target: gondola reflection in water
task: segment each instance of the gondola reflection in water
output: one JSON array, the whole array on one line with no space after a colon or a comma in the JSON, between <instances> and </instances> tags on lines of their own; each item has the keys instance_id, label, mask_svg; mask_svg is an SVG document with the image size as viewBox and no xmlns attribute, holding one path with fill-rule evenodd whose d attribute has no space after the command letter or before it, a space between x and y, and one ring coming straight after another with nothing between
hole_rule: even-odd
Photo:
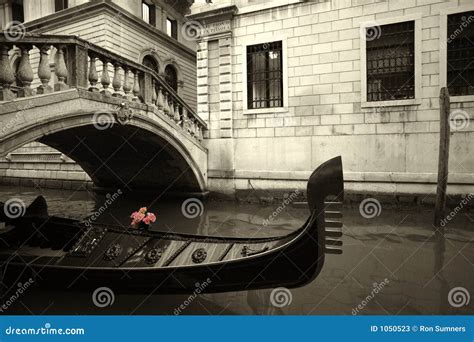
<instances>
[{"instance_id":1,"label":"gondola reflection in water","mask_svg":"<svg viewBox=\"0 0 474 342\"><path fill-rule=\"evenodd\" d=\"M325 254L342 254L342 206L344 191L341 157L336 157L320 165L310 176L307 187L307 199L310 213L306 223L299 229L285 236L266 238L231 238L132 230L121 227L95 223L91 225L81 221L49 216L45 199L40 196L28 208L22 217L11 219L6 216L0 218L6 224L0 235L0 262L3 266L4 282L16 282L21 277L33 276L42 285L69 288L94 288L98 286L110 286L117 290L132 291L156 289L156 293L192 293L198 284L207 279L212 279L206 288L206 292L219 292L271 288L283 286L289 288L302 286L314 280L320 272L324 264Z\"/></svg>"}]
</instances>

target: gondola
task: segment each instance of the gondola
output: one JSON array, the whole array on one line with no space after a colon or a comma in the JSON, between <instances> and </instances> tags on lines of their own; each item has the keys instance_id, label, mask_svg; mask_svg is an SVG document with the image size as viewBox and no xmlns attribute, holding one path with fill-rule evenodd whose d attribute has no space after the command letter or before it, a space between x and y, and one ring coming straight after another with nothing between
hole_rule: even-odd
<instances>
[{"instance_id":1,"label":"gondola","mask_svg":"<svg viewBox=\"0 0 474 342\"><path fill-rule=\"evenodd\" d=\"M107 286L115 290L153 289L157 293L192 293L205 283L205 292L222 292L280 287L293 288L302 286L314 280L322 269L326 253L342 254L342 205L344 192L341 157L336 157L320 165L310 176L307 186L307 197L310 214L304 225L289 235L269 238L232 238L166 233L147 230L142 231L101 224L92 224L48 215L46 201L40 196L29 206L24 215L15 219L0 216L4 226L0 235L0 262L5 281L10 278L17 282L20 276L30 276L35 278L37 283L66 288L95 288L99 286Z\"/></svg>"}]
</instances>

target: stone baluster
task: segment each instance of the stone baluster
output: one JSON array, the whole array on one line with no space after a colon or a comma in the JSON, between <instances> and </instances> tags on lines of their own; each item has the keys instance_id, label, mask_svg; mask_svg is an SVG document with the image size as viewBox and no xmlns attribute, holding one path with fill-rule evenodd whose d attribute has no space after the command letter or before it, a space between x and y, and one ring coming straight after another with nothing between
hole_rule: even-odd
<instances>
[{"instance_id":1,"label":"stone baluster","mask_svg":"<svg viewBox=\"0 0 474 342\"><path fill-rule=\"evenodd\" d=\"M197 135L196 134L196 125L195 120L196 119L192 118L190 120L190 134L193 136Z\"/></svg>"},{"instance_id":2,"label":"stone baluster","mask_svg":"<svg viewBox=\"0 0 474 342\"><path fill-rule=\"evenodd\" d=\"M54 86L54 90L57 91L61 91L69 89L69 86L65 83L68 75L68 71L66 66L64 54L64 46L58 46L57 49L57 61L55 67L55 71L58 81Z\"/></svg>"},{"instance_id":3,"label":"stone baluster","mask_svg":"<svg viewBox=\"0 0 474 342\"><path fill-rule=\"evenodd\" d=\"M180 106L178 102L175 103L174 117L174 121L178 124L180 123L181 118L179 108Z\"/></svg>"},{"instance_id":4,"label":"stone baluster","mask_svg":"<svg viewBox=\"0 0 474 342\"><path fill-rule=\"evenodd\" d=\"M163 97L162 88L159 84L158 86L158 91L157 102L157 106L159 110L163 110L164 102Z\"/></svg>"},{"instance_id":5,"label":"stone baluster","mask_svg":"<svg viewBox=\"0 0 474 342\"><path fill-rule=\"evenodd\" d=\"M197 124L197 139L200 141L204 140L203 139L203 127L199 124Z\"/></svg>"},{"instance_id":6,"label":"stone baluster","mask_svg":"<svg viewBox=\"0 0 474 342\"><path fill-rule=\"evenodd\" d=\"M182 108L182 119L181 126L186 132L190 132L188 130L188 120L189 122L187 109L184 105Z\"/></svg>"},{"instance_id":7,"label":"stone baluster","mask_svg":"<svg viewBox=\"0 0 474 342\"><path fill-rule=\"evenodd\" d=\"M174 105L174 99L170 96L168 97L169 101L169 117L172 119L174 119L175 112Z\"/></svg>"},{"instance_id":8,"label":"stone baluster","mask_svg":"<svg viewBox=\"0 0 474 342\"><path fill-rule=\"evenodd\" d=\"M49 46L45 46L40 49L40 60L38 68L38 76L42 84L37 87L37 94L47 94L52 92L52 88L49 84L51 77L51 71L48 52L50 48Z\"/></svg>"},{"instance_id":9,"label":"stone baluster","mask_svg":"<svg viewBox=\"0 0 474 342\"><path fill-rule=\"evenodd\" d=\"M169 116L170 109L168 103L168 94L165 90L163 93L164 103L164 105L163 110L166 116Z\"/></svg>"},{"instance_id":10,"label":"stone baluster","mask_svg":"<svg viewBox=\"0 0 474 342\"><path fill-rule=\"evenodd\" d=\"M120 68L119 64L114 64L114 75L112 83L112 86L114 90L114 94L111 96L118 97L122 97L121 93L120 95L120 90L122 86L121 81Z\"/></svg>"},{"instance_id":11,"label":"stone baluster","mask_svg":"<svg viewBox=\"0 0 474 342\"><path fill-rule=\"evenodd\" d=\"M89 67L88 80L90 84L89 91L94 92L98 92L99 88L97 86L98 80L98 75L96 67L96 57L92 55L90 57L90 63Z\"/></svg>"},{"instance_id":12,"label":"stone baluster","mask_svg":"<svg viewBox=\"0 0 474 342\"><path fill-rule=\"evenodd\" d=\"M15 97L13 93L10 88L15 80L15 76L9 60L8 53L10 46L6 44L2 44L0 47L0 87L1 85L0 94L0 100L3 101L11 100Z\"/></svg>"},{"instance_id":13,"label":"stone baluster","mask_svg":"<svg viewBox=\"0 0 474 342\"><path fill-rule=\"evenodd\" d=\"M192 128L193 125L192 118L190 117L189 116L187 122L187 126L188 130L187 128L188 134L190 134L192 137L193 133L192 129L193 127Z\"/></svg>"},{"instance_id":14,"label":"stone baluster","mask_svg":"<svg viewBox=\"0 0 474 342\"><path fill-rule=\"evenodd\" d=\"M194 136L198 141L199 139L199 128L200 126L198 121L196 119L194 122Z\"/></svg>"},{"instance_id":15,"label":"stone baluster","mask_svg":"<svg viewBox=\"0 0 474 342\"><path fill-rule=\"evenodd\" d=\"M124 96L126 99L130 101L132 98L131 94L130 93L132 88L131 85L129 78L129 75L130 71L126 66L124 69L124 77L123 90L125 95Z\"/></svg>"},{"instance_id":16,"label":"stone baluster","mask_svg":"<svg viewBox=\"0 0 474 342\"><path fill-rule=\"evenodd\" d=\"M137 69L134 73L134 77L133 94L133 101L138 102L140 102L140 98L139 97L140 93L139 76L139 72Z\"/></svg>"},{"instance_id":17,"label":"stone baluster","mask_svg":"<svg viewBox=\"0 0 474 342\"><path fill-rule=\"evenodd\" d=\"M110 81L110 77L108 71L108 62L106 59L102 59L102 63L103 63L102 69L101 82L103 89L100 93L106 96L111 96L111 92L108 89L109 86L111 82Z\"/></svg>"},{"instance_id":18,"label":"stone baluster","mask_svg":"<svg viewBox=\"0 0 474 342\"><path fill-rule=\"evenodd\" d=\"M156 87L155 80L156 79L152 78L152 103L155 107L156 106L157 96L156 91Z\"/></svg>"},{"instance_id":19,"label":"stone baluster","mask_svg":"<svg viewBox=\"0 0 474 342\"><path fill-rule=\"evenodd\" d=\"M35 94L31 88L31 82L33 81L34 75L30 62L29 55L29 50L33 47L26 45L20 45L21 54L20 61L18 65L17 72L16 71L17 78L21 83L17 85L21 87L18 92L18 97L29 97Z\"/></svg>"},{"instance_id":20,"label":"stone baluster","mask_svg":"<svg viewBox=\"0 0 474 342\"><path fill-rule=\"evenodd\" d=\"M193 133L195 138L198 139L198 123L196 119L194 119L193 124Z\"/></svg>"}]
</instances>

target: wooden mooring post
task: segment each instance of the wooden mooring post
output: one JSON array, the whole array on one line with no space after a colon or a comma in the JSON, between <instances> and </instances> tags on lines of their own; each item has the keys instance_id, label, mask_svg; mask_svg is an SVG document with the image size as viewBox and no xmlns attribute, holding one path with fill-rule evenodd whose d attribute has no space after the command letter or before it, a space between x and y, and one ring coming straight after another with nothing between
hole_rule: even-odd
<instances>
[{"instance_id":1,"label":"wooden mooring post","mask_svg":"<svg viewBox=\"0 0 474 342\"><path fill-rule=\"evenodd\" d=\"M437 192L434 223L435 227L440 227L444 216L446 204L446 194L448 178L449 151L450 141L450 126L449 122L450 106L450 101L448 89L444 86L440 91L440 131L439 154L438 169Z\"/></svg>"}]
</instances>

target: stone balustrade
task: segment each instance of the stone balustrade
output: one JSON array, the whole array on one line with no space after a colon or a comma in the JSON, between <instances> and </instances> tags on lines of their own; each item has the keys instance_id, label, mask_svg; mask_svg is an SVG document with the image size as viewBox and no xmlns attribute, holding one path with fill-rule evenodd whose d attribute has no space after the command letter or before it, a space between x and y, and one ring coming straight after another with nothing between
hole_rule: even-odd
<instances>
[{"instance_id":1,"label":"stone balustrade","mask_svg":"<svg viewBox=\"0 0 474 342\"><path fill-rule=\"evenodd\" d=\"M23 38L13 42L9 41L5 35L0 34L0 101L7 101L23 97L28 97L62 91L72 88L81 88L107 96L122 98L132 102L143 103L153 106L186 132L200 141L203 139L203 133L207 128L206 124L183 100L166 82L161 75L146 67L77 37L56 35L27 35ZM30 51L36 47L39 51L39 62L37 70L33 70L30 60ZM8 54L13 50L20 55L17 70L13 70ZM51 86L52 70L49 62L52 51L56 52L54 70L56 78L53 87ZM31 87L36 72L41 84L35 88ZM113 72L112 78L109 71Z\"/></svg>"}]
</instances>

